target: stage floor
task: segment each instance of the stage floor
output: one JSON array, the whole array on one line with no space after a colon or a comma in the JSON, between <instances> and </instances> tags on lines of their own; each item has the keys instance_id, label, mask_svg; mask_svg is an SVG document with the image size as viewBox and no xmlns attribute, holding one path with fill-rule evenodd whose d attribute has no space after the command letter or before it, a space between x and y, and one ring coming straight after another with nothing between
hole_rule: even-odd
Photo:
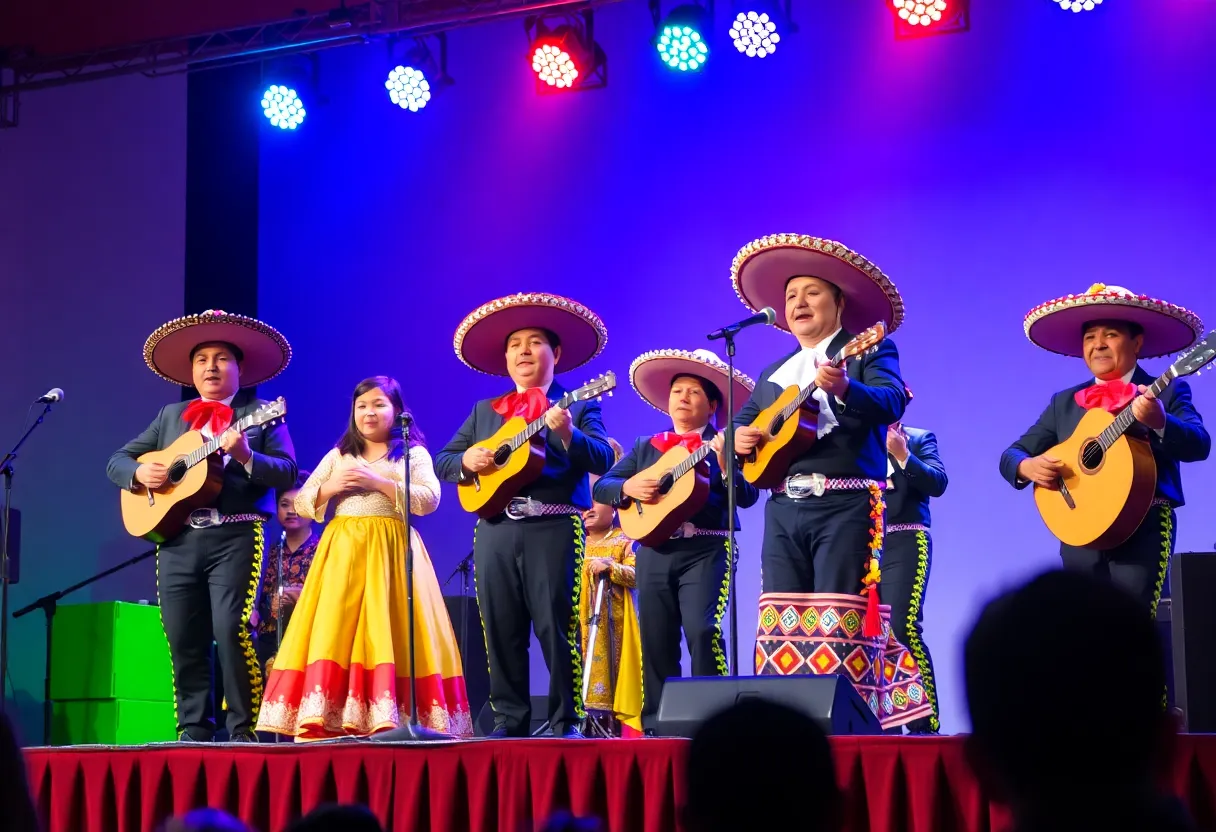
<instances>
[{"instance_id":1,"label":"stage floor","mask_svg":"<svg viewBox=\"0 0 1216 832\"><path fill-rule=\"evenodd\" d=\"M323 802L366 803L393 832L413 830L508 832L538 828L550 811L560 808L605 819L609 829L630 832L666 832L680 828L677 809L683 801L684 739L606 740L517 739L415 744L352 742L325 744L158 745L126 748L93 746L26 749L31 785L48 832L152 832L165 818L204 805L225 809L262 832L280 832L287 822ZM849 832L997 832L1007 828L1007 815L983 796L963 758L961 737L833 737L839 779L846 790ZM1182 736L1173 782L1202 829L1216 829L1216 735ZM790 748L774 759L757 761L761 766L798 766L798 750ZM755 800L798 800L798 795L756 795Z\"/></svg>"}]
</instances>

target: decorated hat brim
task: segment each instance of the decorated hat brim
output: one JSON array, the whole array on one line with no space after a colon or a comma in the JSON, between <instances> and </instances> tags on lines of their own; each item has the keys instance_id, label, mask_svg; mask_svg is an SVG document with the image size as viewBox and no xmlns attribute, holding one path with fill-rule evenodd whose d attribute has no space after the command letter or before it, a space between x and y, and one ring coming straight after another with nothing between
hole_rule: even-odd
<instances>
[{"instance_id":1,"label":"decorated hat brim","mask_svg":"<svg viewBox=\"0 0 1216 832\"><path fill-rule=\"evenodd\" d=\"M1083 330L1088 323L1104 320L1116 320L1135 324L1144 330L1140 358L1153 358L1181 352L1195 343L1202 334L1202 322L1194 312L1164 301L1138 296L1078 295L1049 302L1031 311L1024 321L1025 335L1036 345L1051 352L1072 357L1083 357Z\"/></svg>"},{"instance_id":2,"label":"decorated hat brim","mask_svg":"<svg viewBox=\"0 0 1216 832\"><path fill-rule=\"evenodd\" d=\"M598 316L577 302L556 296L538 294L513 296L485 304L465 319L457 329L454 345L457 356L470 368L490 375L507 376L506 344L510 335L524 329L544 329L552 332L560 339L560 357L556 368L557 372L568 372L586 364L601 353L607 341L606 328Z\"/></svg>"},{"instance_id":3,"label":"decorated hat brim","mask_svg":"<svg viewBox=\"0 0 1216 832\"><path fill-rule=\"evenodd\" d=\"M261 321L243 316L208 311L199 315L188 316L171 321L153 332L145 343L144 358L150 369L163 379L187 387L194 387L192 355L198 345L214 342L229 343L241 351L240 382L241 387L255 387L280 375L290 362L292 354L290 345L281 333Z\"/></svg>"},{"instance_id":4,"label":"decorated hat brim","mask_svg":"<svg viewBox=\"0 0 1216 832\"><path fill-rule=\"evenodd\" d=\"M777 313L776 327L788 332L790 328L785 316L785 286L791 278L801 276L816 277L836 285L846 298L841 324L846 331L859 332L882 320L888 333L894 332L903 321L904 309L902 298L891 279L864 257L836 242L803 235L779 234L759 239L741 249L732 266L732 282L739 297L753 312L771 306Z\"/></svg>"},{"instance_id":5,"label":"decorated hat brim","mask_svg":"<svg viewBox=\"0 0 1216 832\"><path fill-rule=\"evenodd\" d=\"M724 398L727 394L728 373L725 365L720 366L678 351L660 351L646 354L636 359L630 370L631 384L640 397L658 411L667 414L672 382L676 376L685 375L703 378L717 386ZM736 414L748 400L754 388L754 381L736 369L733 381L733 394ZM721 404L725 411L726 404L725 399Z\"/></svg>"}]
</instances>

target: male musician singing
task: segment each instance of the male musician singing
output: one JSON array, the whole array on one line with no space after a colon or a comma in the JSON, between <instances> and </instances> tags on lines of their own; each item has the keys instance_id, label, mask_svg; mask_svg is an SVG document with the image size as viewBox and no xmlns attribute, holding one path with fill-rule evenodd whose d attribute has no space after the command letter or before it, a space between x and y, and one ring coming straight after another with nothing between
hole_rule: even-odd
<instances>
[{"instance_id":1,"label":"male musician singing","mask_svg":"<svg viewBox=\"0 0 1216 832\"><path fill-rule=\"evenodd\" d=\"M1155 613L1166 583L1176 535L1176 509L1184 504L1179 463L1204 461L1209 456L1212 440L1192 402L1190 386L1178 377L1157 398L1147 389L1156 379L1137 364L1140 358L1164 356L1188 349L1202 334L1202 321L1193 313L1177 305L1133 293L1121 287L1096 284L1083 294L1053 300L1036 307L1024 318L1026 336L1039 347L1055 353L1082 358L1093 377L1054 395L1036 423L1001 455L1000 468L1003 477L1019 490L1031 484L1056 491L1065 462L1048 454L1049 449L1069 438L1088 409L1104 408L1114 414L1130 403L1138 424L1133 435L1148 440L1157 468L1156 494L1147 517L1125 542L1107 550L1089 549L1060 544L1063 567L1088 572L1123 586Z\"/></svg>"},{"instance_id":2,"label":"male musician singing","mask_svg":"<svg viewBox=\"0 0 1216 832\"><path fill-rule=\"evenodd\" d=\"M897 639L911 652L919 667L932 714L907 724L908 731L914 734L937 733L940 728L940 714L931 657L923 636L923 614L932 561L932 540L930 532L930 500L943 496L948 484L947 473L939 455L937 439L931 431L896 423L887 429L888 487L886 492L885 531L881 564L882 576L882 600L891 606L891 626ZM907 402L912 402L912 391L905 388Z\"/></svg>"},{"instance_id":3,"label":"male musician singing","mask_svg":"<svg viewBox=\"0 0 1216 832\"><path fill-rule=\"evenodd\" d=\"M478 402L458 432L434 459L439 478L452 482L469 483L494 464L492 451L472 446L494 435L510 417L520 416L528 422L545 417L545 464L540 477L525 487L503 514L477 522L474 541L475 582L490 664L490 704L495 715L494 736L528 736L531 717L528 662L529 625L534 628L550 673L548 721L556 737L582 737L580 625L577 616L584 537L581 513L592 506L587 474L605 474L614 458L596 401L583 401L564 409L554 406L567 391L553 379L556 365L571 371L598 356L606 342L606 329L600 318L580 304L562 297L538 293L509 296L484 304L464 319L455 333L455 353L473 370L511 378L516 389L499 397Z\"/></svg>"},{"instance_id":4,"label":"male musician singing","mask_svg":"<svg viewBox=\"0 0 1216 832\"><path fill-rule=\"evenodd\" d=\"M750 424L790 386L818 386L814 396L819 408L816 443L792 463L766 505L762 558L764 592L859 594L867 572L874 521L871 515L886 484L886 427L901 420L906 403L897 350L888 338L872 351L837 368L828 364L856 334L881 320L892 333L903 320L903 301L889 278L861 256L836 243L808 236L774 235L751 243L738 254L731 271L735 290L753 311L769 306L785 310L778 327L796 336L798 347L764 369L749 401L735 417L735 451L746 458L758 445L763 433Z\"/></svg>"},{"instance_id":5,"label":"male musician singing","mask_svg":"<svg viewBox=\"0 0 1216 832\"><path fill-rule=\"evenodd\" d=\"M676 444L693 453L708 441L715 450L707 459L710 489L706 503L669 541L653 547L641 546L635 556L643 664L643 728L652 732L665 680L681 676L680 628L688 641L693 676L725 675L729 672L720 623L727 606L730 575L728 532L726 463L717 424L727 405L722 391L730 378L727 365L709 351L658 350L646 353L635 360L630 370L632 384L644 401L672 418L672 430L637 438L631 451L594 485L593 498L627 512L658 501L660 482L644 472ZM736 471L736 502L745 509L757 501L759 492ZM746 400L755 384L737 369L733 378L736 409Z\"/></svg>"},{"instance_id":6,"label":"male musician singing","mask_svg":"<svg viewBox=\"0 0 1216 832\"><path fill-rule=\"evenodd\" d=\"M210 646L214 638L227 712L229 741L257 742L253 729L262 688L262 676L249 625L261 572L264 521L275 512L274 490L292 488L298 472L287 427L281 421L240 432L227 428L266 403L240 387L253 387L279 375L291 359L291 348L280 332L252 318L210 310L169 322L152 333L143 348L147 365L162 379L198 390L199 399L166 405L145 431L109 457L106 474L120 488L154 493L165 485L169 471L159 463L138 463L138 456L167 447L189 430L198 430L209 439L222 435L223 486L213 506L193 512L187 526L159 546L157 562L158 595L173 666L178 740L210 742L216 729L211 697Z\"/></svg>"}]
</instances>

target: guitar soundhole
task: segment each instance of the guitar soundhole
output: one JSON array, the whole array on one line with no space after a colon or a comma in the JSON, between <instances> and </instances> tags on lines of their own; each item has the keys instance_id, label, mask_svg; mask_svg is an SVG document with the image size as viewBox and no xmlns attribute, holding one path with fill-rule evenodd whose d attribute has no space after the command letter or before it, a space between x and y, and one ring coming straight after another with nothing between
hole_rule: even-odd
<instances>
[{"instance_id":1,"label":"guitar soundhole","mask_svg":"<svg viewBox=\"0 0 1216 832\"><path fill-rule=\"evenodd\" d=\"M668 494L673 486L675 481L671 474L669 472L659 479L658 492L662 495Z\"/></svg>"},{"instance_id":2,"label":"guitar soundhole","mask_svg":"<svg viewBox=\"0 0 1216 832\"><path fill-rule=\"evenodd\" d=\"M774 418L770 425L769 434L773 436L777 435L783 427L785 422L785 418L779 414L778 416Z\"/></svg>"},{"instance_id":3,"label":"guitar soundhole","mask_svg":"<svg viewBox=\"0 0 1216 832\"><path fill-rule=\"evenodd\" d=\"M1100 443L1096 440L1090 440L1083 447L1081 452L1080 459L1083 468L1087 471L1091 472L1100 467L1104 459L1104 451Z\"/></svg>"},{"instance_id":4,"label":"guitar soundhole","mask_svg":"<svg viewBox=\"0 0 1216 832\"><path fill-rule=\"evenodd\" d=\"M511 452L509 445L505 444L497 448L494 455L494 462L497 467L501 467L505 465L510 458Z\"/></svg>"},{"instance_id":5,"label":"guitar soundhole","mask_svg":"<svg viewBox=\"0 0 1216 832\"><path fill-rule=\"evenodd\" d=\"M188 469L184 459L177 459L169 466L168 473L168 479L171 484L176 485L184 479Z\"/></svg>"}]
</instances>

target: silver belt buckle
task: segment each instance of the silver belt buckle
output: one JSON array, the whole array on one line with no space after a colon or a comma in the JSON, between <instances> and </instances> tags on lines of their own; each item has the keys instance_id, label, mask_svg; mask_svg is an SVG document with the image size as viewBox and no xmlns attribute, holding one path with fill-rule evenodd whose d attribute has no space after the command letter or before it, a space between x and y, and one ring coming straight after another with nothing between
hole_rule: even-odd
<instances>
[{"instance_id":1,"label":"silver belt buckle","mask_svg":"<svg viewBox=\"0 0 1216 832\"><path fill-rule=\"evenodd\" d=\"M222 524L222 517L219 511L214 508L205 508L193 511L189 516L188 525L193 528L198 529L202 529L220 525Z\"/></svg>"},{"instance_id":2,"label":"silver belt buckle","mask_svg":"<svg viewBox=\"0 0 1216 832\"><path fill-rule=\"evenodd\" d=\"M786 481L786 494L793 499L804 499L812 495L818 497L822 496L826 489L827 478L823 474L816 473L809 475L803 475L804 481L795 482L793 477Z\"/></svg>"},{"instance_id":3,"label":"silver belt buckle","mask_svg":"<svg viewBox=\"0 0 1216 832\"><path fill-rule=\"evenodd\" d=\"M504 513L509 519L518 520L533 516L531 508L532 498L513 498L508 505Z\"/></svg>"}]
</instances>

